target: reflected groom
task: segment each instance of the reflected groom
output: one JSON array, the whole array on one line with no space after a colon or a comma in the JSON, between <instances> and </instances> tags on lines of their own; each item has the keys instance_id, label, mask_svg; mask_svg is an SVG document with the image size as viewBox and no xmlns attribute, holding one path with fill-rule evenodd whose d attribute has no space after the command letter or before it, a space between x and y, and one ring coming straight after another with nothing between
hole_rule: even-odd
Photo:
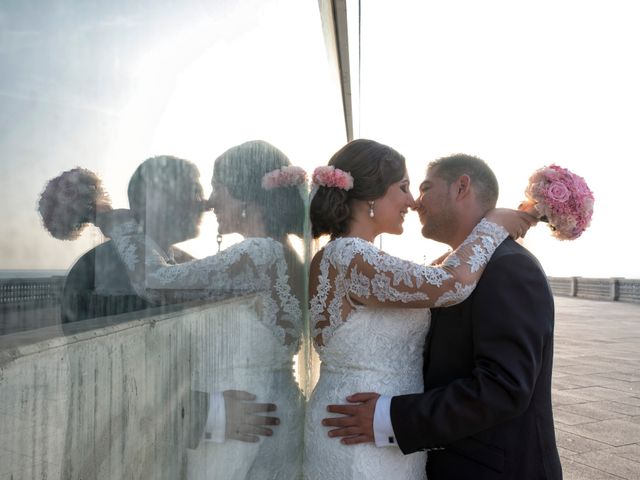
<instances>
[{"instance_id":1,"label":"reflected groom","mask_svg":"<svg viewBox=\"0 0 640 480\"><path fill-rule=\"evenodd\" d=\"M200 223L206 206L197 167L189 161L171 156L159 156L147 159L137 167L129 182L127 192L132 214L145 233L159 245L172 263L181 263L194 258L173 245L198 236ZM90 319L149 309L155 306L137 295L130 282L127 271L110 239L85 253L71 268L65 280L61 304L62 323L67 324ZM68 326L67 330L76 331L73 326Z\"/></svg>"},{"instance_id":2,"label":"reflected groom","mask_svg":"<svg viewBox=\"0 0 640 480\"><path fill-rule=\"evenodd\" d=\"M496 250L474 292L466 301L453 307L432 309L431 329L426 340L423 369L425 393L382 398L376 393L361 393L348 397L349 405L330 405L327 410L347 416L324 419L323 424L335 428L328 433L333 437L341 437L344 444L372 442L381 447L399 448L406 454L421 450L429 451L426 470L429 480L484 479L562 479L562 473L556 445L551 404L551 386L554 315L553 299L543 271L536 258L509 237ZM498 195L498 184L492 171L482 160L466 155L456 155L431 162L420 188L418 210L424 236L457 248L489 209L495 206Z\"/></svg>"}]
</instances>

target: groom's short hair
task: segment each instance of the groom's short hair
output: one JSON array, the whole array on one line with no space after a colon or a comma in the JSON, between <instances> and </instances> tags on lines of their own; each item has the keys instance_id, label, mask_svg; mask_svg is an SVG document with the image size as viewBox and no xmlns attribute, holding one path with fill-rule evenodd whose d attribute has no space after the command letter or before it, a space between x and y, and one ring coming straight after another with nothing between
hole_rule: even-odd
<instances>
[{"instance_id":1,"label":"groom's short hair","mask_svg":"<svg viewBox=\"0 0 640 480\"><path fill-rule=\"evenodd\" d=\"M488 209L495 207L499 193L499 188L497 179L494 173L485 161L477 157L465 154L455 154L450 156L440 158L433 161L428 164L428 170L432 170L435 175L441 178L450 184L454 182L461 176L467 174L470 178L478 200L482 206Z\"/></svg>"},{"instance_id":2,"label":"groom's short hair","mask_svg":"<svg viewBox=\"0 0 640 480\"><path fill-rule=\"evenodd\" d=\"M147 207L147 194L149 190L159 191L164 193L176 202L189 200L193 195L193 186L199 184L199 172L195 164L187 160L167 155L150 158L141 163L133 174L128 185L128 197L131 210L138 221L144 220Z\"/></svg>"}]
</instances>

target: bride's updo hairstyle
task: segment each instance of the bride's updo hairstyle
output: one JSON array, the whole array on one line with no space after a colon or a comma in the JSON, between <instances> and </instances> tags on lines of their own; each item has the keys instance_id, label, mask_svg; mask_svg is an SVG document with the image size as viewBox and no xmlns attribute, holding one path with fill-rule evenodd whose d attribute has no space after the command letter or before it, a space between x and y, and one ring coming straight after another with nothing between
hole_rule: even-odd
<instances>
[{"instance_id":1,"label":"bride's updo hairstyle","mask_svg":"<svg viewBox=\"0 0 640 480\"><path fill-rule=\"evenodd\" d=\"M233 198L246 203L248 208L261 210L265 225L267 235L280 240L288 234L302 236L304 220L304 205L302 196L303 182L288 182L265 187L264 178L267 173L291 166L291 162L283 152L266 141L254 140L230 148L215 160L212 183L217 183L225 186Z\"/></svg>"},{"instance_id":2,"label":"bride's updo hairstyle","mask_svg":"<svg viewBox=\"0 0 640 480\"><path fill-rule=\"evenodd\" d=\"M350 174L353 179L353 187L348 190L336 187L318 186L310 205L310 218L312 226L312 234L315 239L327 233L333 238L346 234L352 217L351 207L353 200L371 201L383 197L390 185L401 180L406 172L405 158L393 148L375 141L366 139L357 139L348 143L333 155L327 164Z\"/></svg>"}]
</instances>

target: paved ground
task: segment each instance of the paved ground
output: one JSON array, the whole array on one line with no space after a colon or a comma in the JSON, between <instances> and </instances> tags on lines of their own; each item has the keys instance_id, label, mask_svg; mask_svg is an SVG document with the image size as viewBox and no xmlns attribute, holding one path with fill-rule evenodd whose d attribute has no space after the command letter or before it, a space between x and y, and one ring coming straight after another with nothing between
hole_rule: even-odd
<instances>
[{"instance_id":1,"label":"paved ground","mask_svg":"<svg viewBox=\"0 0 640 480\"><path fill-rule=\"evenodd\" d=\"M640 479L640 304L592 301L572 298L556 297L556 312L554 383L553 397L557 439L562 462L565 480L577 480Z\"/></svg>"}]
</instances>

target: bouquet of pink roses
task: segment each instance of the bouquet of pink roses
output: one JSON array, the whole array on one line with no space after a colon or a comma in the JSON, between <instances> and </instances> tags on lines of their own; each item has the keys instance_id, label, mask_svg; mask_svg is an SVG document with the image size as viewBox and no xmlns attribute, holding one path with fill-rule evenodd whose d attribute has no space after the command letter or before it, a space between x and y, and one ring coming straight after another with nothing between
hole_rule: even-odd
<instances>
[{"instance_id":1,"label":"bouquet of pink roses","mask_svg":"<svg viewBox=\"0 0 640 480\"><path fill-rule=\"evenodd\" d=\"M62 173L49 181L41 195L38 204L38 209L45 227L53 237L63 240L75 240L89 223L96 224L96 215L111 210L109 197L102 187L101 181L96 174L84 168L77 167Z\"/></svg>"},{"instance_id":2,"label":"bouquet of pink roses","mask_svg":"<svg viewBox=\"0 0 640 480\"><path fill-rule=\"evenodd\" d=\"M527 200L521 204L521 208L541 220L548 223L553 232L553 236L561 240L570 240L578 238L586 229L590 223L593 211L594 197L585 180L569 170L556 165L552 165L536 170L530 178L525 193Z\"/></svg>"}]
</instances>

